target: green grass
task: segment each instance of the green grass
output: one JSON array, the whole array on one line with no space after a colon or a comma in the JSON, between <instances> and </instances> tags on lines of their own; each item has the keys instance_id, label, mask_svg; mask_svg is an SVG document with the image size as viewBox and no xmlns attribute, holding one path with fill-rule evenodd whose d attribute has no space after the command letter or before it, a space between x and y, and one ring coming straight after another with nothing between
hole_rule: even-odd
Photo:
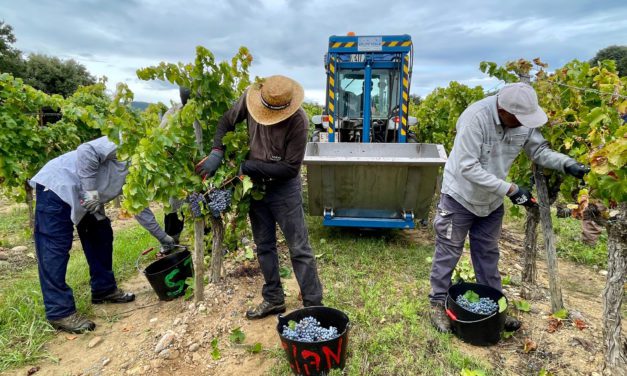
<instances>
[{"instance_id":1,"label":"green grass","mask_svg":"<svg viewBox=\"0 0 627 376\"><path fill-rule=\"evenodd\" d=\"M556 249L559 256L586 265L596 265L603 268L607 265L607 233L604 229L595 246L591 246L584 244L581 240L581 221L571 218L558 218L553 214L554 231L556 235Z\"/></svg>"},{"instance_id":2,"label":"green grass","mask_svg":"<svg viewBox=\"0 0 627 376\"><path fill-rule=\"evenodd\" d=\"M437 333L429 322L429 305L428 301L430 264L424 259L433 254L432 245L418 246L403 236L401 232L360 232L346 229L342 230L322 227L318 219L310 223L311 242L316 254L325 254L317 260L325 294L324 303L348 313L351 321L349 353L344 374L353 375L442 375L458 374L462 368L483 370L488 374L492 371L489 365L471 358L460 352L451 336ZM271 375L283 375L291 373L287 361L281 361L271 371ZM284 354L278 352L277 357L284 359Z\"/></svg>"},{"instance_id":3,"label":"green grass","mask_svg":"<svg viewBox=\"0 0 627 376\"><path fill-rule=\"evenodd\" d=\"M607 233L604 229L595 246L591 246L584 244L581 240L581 221L571 218L557 218L554 209L552 211L552 222L555 235L555 243L558 256L582 264L590 266L595 265L604 268L607 263ZM520 210L520 214L516 214L510 209L512 205L509 200L505 200L506 210L504 221L507 225L524 235L525 215L525 209ZM543 241L541 236L542 230L541 223L538 227L538 244L543 246Z\"/></svg>"},{"instance_id":4,"label":"green grass","mask_svg":"<svg viewBox=\"0 0 627 376\"><path fill-rule=\"evenodd\" d=\"M12 248L12 247L20 245L26 245L31 241L30 236L30 231L28 227L28 210L26 205L14 205L4 214L0 214L0 247ZM4 200L2 204L8 204Z\"/></svg>"},{"instance_id":5,"label":"green grass","mask_svg":"<svg viewBox=\"0 0 627 376\"><path fill-rule=\"evenodd\" d=\"M0 291L0 346L0 371L24 365L49 356L44 350L45 343L52 338L54 332L45 319L43 303L37 274L36 265L16 277L9 288L3 287ZM114 250L114 269L118 282L135 273L134 264L140 252L149 246L155 245L156 241L150 234L136 223L115 233ZM78 311L88 315L91 313L89 278L88 266L81 248L72 251L67 273L67 282L73 289ZM4 216L0 216L0 223L4 224L10 222Z\"/></svg>"}]
</instances>

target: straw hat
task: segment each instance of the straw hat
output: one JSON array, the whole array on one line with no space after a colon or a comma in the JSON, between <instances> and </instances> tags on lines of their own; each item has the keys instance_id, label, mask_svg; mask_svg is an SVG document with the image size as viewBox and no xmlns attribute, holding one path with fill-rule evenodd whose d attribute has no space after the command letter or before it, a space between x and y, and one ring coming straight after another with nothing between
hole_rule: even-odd
<instances>
[{"instance_id":1,"label":"straw hat","mask_svg":"<svg viewBox=\"0 0 627 376\"><path fill-rule=\"evenodd\" d=\"M301 85L292 79L280 75L276 75L265 78L261 82L251 85L247 92L246 101L248 111L254 120L259 123L267 126L274 125L288 118L296 112L300 107L304 99L304 91Z\"/></svg>"}]
</instances>

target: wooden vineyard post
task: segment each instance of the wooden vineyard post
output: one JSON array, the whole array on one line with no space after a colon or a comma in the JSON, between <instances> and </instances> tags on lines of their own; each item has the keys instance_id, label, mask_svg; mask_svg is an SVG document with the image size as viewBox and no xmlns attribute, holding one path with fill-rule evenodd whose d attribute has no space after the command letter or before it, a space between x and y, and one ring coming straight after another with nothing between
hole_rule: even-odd
<instances>
[{"instance_id":1,"label":"wooden vineyard post","mask_svg":"<svg viewBox=\"0 0 627 376\"><path fill-rule=\"evenodd\" d=\"M194 275L194 302L202 302L204 298L204 218L196 218L194 222L194 253L193 257Z\"/></svg>"},{"instance_id":2,"label":"wooden vineyard post","mask_svg":"<svg viewBox=\"0 0 627 376\"><path fill-rule=\"evenodd\" d=\"M200 302L204 300L204 255L205 251L204 240L204 225L205 223L203 218L199 217L194 220L194 254L192 258L193 259L194 273L194 302ZM202 130L198 121L194 121L193 125L195 133L197 147L200 155L204 155L203 151Z\"/></svg>"},{"instance_id":3,"label":"wooden vineyard post","mask_svg":"<svg viewBox=\"0 0 627 376\"><path fill-rule=\"evenodd\" d=\"M31 236L34 236L34 215L33 194L33 190L28 181L24 183L25 193L25 198L28 209L29 217L29 227L31 230Z\"/></svg>"},{"instance_id":4,"label":"wooden vineyard post","mask_svg":"<svg viewBox=\"0 0 627 376\"><path fill-rule=\"evenodd\" d=\"M220 217L217 218L211 215L212 231L212 259L210 281L212 283L219 283L221 279L222 266L223 256L223 248L224 226L222 218Z\"/></svg>"},{"instance_id":5,"label":"wooden vineyard post","mask_svg":"<svg viewBox=\"0 0 627 376\"><path fill-rule=\"evenodd\" d=\"M603 331L605 363L605 369L613 375L627 375L627 355L621 332L621 310L624 294L624 287L627 280L627 203L623 202L618 205L618 214L605 223L608 233L608 240L607 245L608 255L607 276L606 285L603 292Z\"/></svg>"},{"instance_id":6,"label":"wooden vineyard post","mask_svg":"<svg viewBox=\"0 0 627 376\"><path fill-rule=\"evenodd\" d=\"M537 229L540 215L537 207L527 208L525 228L525 234L523 254L523 260L522 283L521 296L525 299L532 299L537 277L536 259L537 251Z\"/></svg>"},{"instance_id":7,"label":"wooden vineyard post","mask_svg":"<svg viewBox=\"0 0 627 376\"><path fill-rule=\"evenodd\" d=\"M564 308L559 277L558 266L552 222L550 211L550 200L546 181L540 167L535 164L532 167L538 195L539 210L540 218L543 230L545 247L547 255L547 266L549 277L549 286L551 298L551 306L552 312L556 312Z\"/></svg>"}]
</instances>

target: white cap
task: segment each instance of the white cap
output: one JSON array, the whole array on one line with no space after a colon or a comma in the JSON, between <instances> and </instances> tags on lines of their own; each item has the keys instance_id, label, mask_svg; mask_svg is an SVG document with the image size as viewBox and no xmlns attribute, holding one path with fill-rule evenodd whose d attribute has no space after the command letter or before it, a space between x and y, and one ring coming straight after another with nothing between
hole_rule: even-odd
<instances>
[{"instance_id":1,"label":"white cap","mask_svg":"<svg viewBox=\"0 0 627 376\"><path fill-rule=\"evenodd\" d=\"M542 126L547 122L548 118L546 114L538 104L537 94L531 86L521 82L506 85L502 88L497 95L498 105L501 108L515 116L522 125L528 128L536 128Z\"/></svg>"}]
</instances>

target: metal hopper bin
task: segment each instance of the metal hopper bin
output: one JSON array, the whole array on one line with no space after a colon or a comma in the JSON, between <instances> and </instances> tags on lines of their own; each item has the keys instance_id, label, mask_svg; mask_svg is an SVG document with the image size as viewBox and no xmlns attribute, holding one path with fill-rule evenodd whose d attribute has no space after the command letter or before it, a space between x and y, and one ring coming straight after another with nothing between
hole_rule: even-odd
<instances>
[{"instance_id":1,"label":"metal hopper bin","mask_svg":"<svg viewBox=\"0 0 627 376\"><path fill-rule=\"evenodd\" d=\"M446 162L447 155L442 145L414 143L401 144L395 143L328 143L312 142L307 144L304 160L307 169L308 203L310 215L324 216L323 224L329 226L376 228L414 228L414 218L423 218L427 215L438 184L440 169Z\"/></svg>"}]
</instances>

